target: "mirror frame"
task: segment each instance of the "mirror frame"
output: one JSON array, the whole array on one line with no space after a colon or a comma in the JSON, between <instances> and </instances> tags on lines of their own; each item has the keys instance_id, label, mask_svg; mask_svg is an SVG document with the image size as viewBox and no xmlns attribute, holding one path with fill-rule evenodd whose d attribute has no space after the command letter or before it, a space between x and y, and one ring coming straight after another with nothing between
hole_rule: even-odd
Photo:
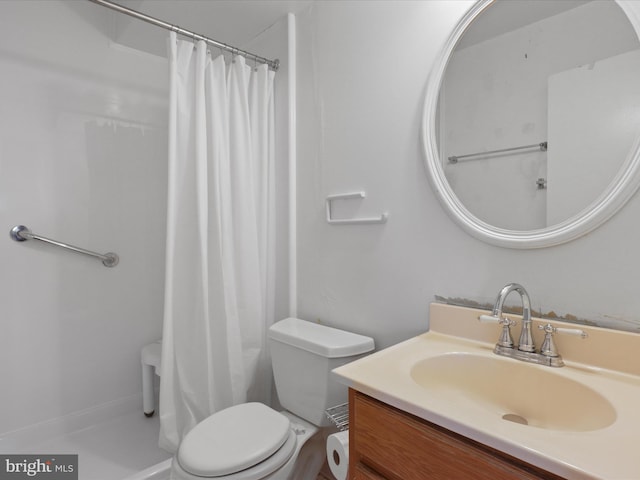
<instances>
[{"instance_id":1,"label":"mirror frame","mask_svg":"<svg viewBox=\"0 0 640 480\"><path fill-rule=\"evenodd\" d=\"M453 30L436 60L428 80L424 106L421 131L427 172L432 187L445 210L465 231L476 238L496 246L520 249L543 248L568 242L588 233L604 223L620 210L635 193L640 185L640 132L620 169L611 183L599 197L579 213L562 222L546 228L526 231L510 230L493 226L472 215L458 198L449 184L445 175L436 139L438 98L448 61L458 42L471 22L495 1L493 0L478 0L467 12ZM640 20L640 7L635 12L629 2L622 0L615 1L627 16L637 35L639 30Z\"/></svg>"}]
</instances>

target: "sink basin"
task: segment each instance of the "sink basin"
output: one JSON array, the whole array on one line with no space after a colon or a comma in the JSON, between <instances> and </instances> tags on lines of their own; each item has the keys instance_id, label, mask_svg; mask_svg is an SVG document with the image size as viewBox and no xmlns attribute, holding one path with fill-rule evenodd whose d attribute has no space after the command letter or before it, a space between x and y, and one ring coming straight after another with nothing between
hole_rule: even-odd
<instances>
[{"instance_id":1,"label":"sink basin","mask_svg":"<svg viewBox=\"0 0 640 480\"><path fill-rule=\"evenodd\" d=\"M483 409L490 415L496 415L504 420L544 429L581 432L602 429L612 424L616 418L616 411L609 401L590 387L557 373L549 367L538 366L498 357L490 357L469 353L452 352L416 361L410 371L411 379L431 394L451 403L464 404Z\"/></svg>"}]
</instances>

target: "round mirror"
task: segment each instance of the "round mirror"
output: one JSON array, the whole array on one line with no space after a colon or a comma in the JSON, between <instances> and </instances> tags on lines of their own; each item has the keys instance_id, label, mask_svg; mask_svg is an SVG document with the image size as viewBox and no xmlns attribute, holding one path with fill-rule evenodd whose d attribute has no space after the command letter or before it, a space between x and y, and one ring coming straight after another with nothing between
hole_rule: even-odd
<instances>
[{"instance_id":1,"label":"round mirror","mask_svg":"<svg viewBox=\"0 0 640 480\"><path fill-rule=\"evenodd\" d=\"M612 216L636 191L640 183L640 45L634 18L640 18L640 7L631 2L560 0L554 2L479 0L457 25L436 62L429 81L424 107L423 134L427 171L432 185L447 212L469 233L492 244L514 248L538 248L566 242L591 231Z\"/></svg>"}]
</instances>

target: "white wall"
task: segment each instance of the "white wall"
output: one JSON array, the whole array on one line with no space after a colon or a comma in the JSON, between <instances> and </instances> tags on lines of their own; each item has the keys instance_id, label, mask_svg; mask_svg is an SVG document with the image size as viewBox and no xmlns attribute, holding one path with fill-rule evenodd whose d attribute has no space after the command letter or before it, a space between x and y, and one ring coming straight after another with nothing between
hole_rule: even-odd
<instances>
[{"instance_id":1,"label":"white wall","mask_svg":"<svg viewBox=\"0 0 640 480\"><path fill-rule=\"evenodd\" d=\"M0 281L0 382L2 386L0 433L140 393L139 353L141 346L161 337L166 195L166 61L109 43L109 17L102 8L88 2L34 1L0 1L0 225L4 231L0 245L1 276ZM109 270L97 260L31 241L19 243L9 240L9 229L22 223L36 233L99 252L116 251L121 264Z\"/></svg>"},{"instance_id":2,"label":"white wall","mask_svg":"<svg viewBox=\"0 0 640 480\"><path fill-rule=\"evenodd\" d=\"M637 294L640 230L636 220L640 214L640 199L636 197L608 223L588 235L565 245L538 250L514 250L490 246L466 234L444 213L426 178L420 141L420 129L425 83L436 55L452 29L472 2L430 1L359 1L343 2L319 2L298 18L299 52L298 159L298 236L299 316L374 336L379 346L386 346L428 329L428 305L436 295L467 298L492 302L500 288L508 282L519 281L529 290L534 307L563 314L569 313L608 325L639 330L640 298ZM334 226L324 223L323 210L325 195L363 188L369 196L360 205L360 214L372 214L388 209L390 219L386 225L356 226Z\"/></svg>"}]
</instances>

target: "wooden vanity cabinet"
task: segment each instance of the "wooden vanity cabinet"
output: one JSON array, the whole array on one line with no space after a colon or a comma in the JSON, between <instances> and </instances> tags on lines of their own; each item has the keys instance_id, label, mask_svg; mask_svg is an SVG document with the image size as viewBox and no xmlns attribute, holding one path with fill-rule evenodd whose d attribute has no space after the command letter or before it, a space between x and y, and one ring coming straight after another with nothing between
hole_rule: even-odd
<instances>
[{"instance_id":1,"label":"wooden vanity cabinet","mask_svg":"<svg viewBox=\"0 0 640 480\"><path fill-rule=\"evenodd\" d=\"M350 388L349 397L350 419L349 448L349 480L427 480L431 479L448 480L501 480L558 479L562 478L515 458L395 408Z\"/></svg>"}]
</instances>

